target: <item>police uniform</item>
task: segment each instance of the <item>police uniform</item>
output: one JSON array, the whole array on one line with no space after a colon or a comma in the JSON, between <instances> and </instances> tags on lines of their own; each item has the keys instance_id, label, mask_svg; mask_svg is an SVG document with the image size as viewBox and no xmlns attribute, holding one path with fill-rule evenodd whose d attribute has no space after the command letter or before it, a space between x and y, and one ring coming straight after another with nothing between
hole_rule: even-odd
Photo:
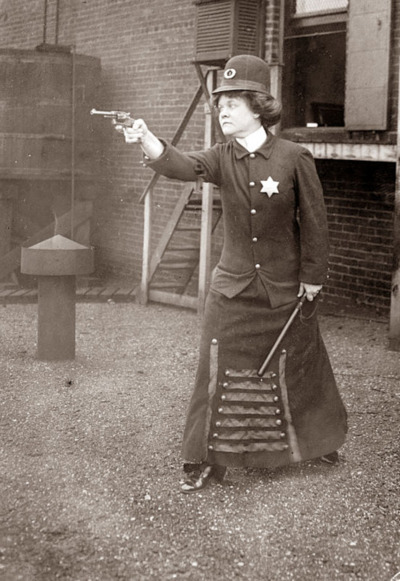
<instances>
[{"instance_id":1,"label":"police uniform","mask_svg":"<svg viewBox=\"0 0 400 581\"><path fill-rule=\"evenodd\" d=\"M274 467L325 455L337 450L344 442L347 429L345 409L338 391L317 321L317 301L305 304L262 377L257 372L295 306L300 282L318 285L326 280L328 255L327 222L322 190L311 154L300 145L281 139L268 132L266 142L255 151L249 151L235 139L203 151L185 154L166 142L163 155L147 164L166 177L187 181L203 180L219 187L223 213L224 235L223 250L212 281L203 317L199 365L183 438L183 455L185 462L240 466ZM234 71L225 76L220 92L243 89L260 90L260 85L267 86L248 66L248 58L241 56L228 61L226 71ZM241 70L244 60L247 71Z\"/></svg>"}]
</instances>

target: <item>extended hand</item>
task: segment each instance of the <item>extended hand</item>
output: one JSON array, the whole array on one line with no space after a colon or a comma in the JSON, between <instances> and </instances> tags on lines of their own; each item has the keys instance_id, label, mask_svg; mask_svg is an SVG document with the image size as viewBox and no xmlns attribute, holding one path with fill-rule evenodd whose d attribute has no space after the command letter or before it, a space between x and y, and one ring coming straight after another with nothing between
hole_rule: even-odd
<instances>
[{"instance_id":1,"label":"extended hand","mask_svg":"<svg viewBox=\"0 0 400 581\"><path fill-rule=\"evenodd\" d=\"M148 132L148 128L144 120L140 119L136 119L131 127L127 127L117 123L119 122L114 122L115 128L118 132L123 133L125 138L125 142L129 144L138 143L142 143L143 139L144 139Z\"/></svg>"}]
</instances>

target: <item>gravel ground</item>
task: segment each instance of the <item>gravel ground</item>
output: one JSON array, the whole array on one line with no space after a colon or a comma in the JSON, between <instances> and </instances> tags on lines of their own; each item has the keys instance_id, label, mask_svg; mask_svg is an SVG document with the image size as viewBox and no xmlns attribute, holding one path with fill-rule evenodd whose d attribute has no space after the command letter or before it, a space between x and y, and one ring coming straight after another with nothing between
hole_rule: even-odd
<instances>
[{"instance_id":1,"label":"gravel ground","mask_svg":"<svg viewBox=\"0 0 400 581\"><path fill-rule=\"evenodd\" d=\"M51 581L172 580L325 581L362 579L370 581L389 581L400 571L399 428L400 392L400 354L387 350L387 321L324 313L320 322L342 395L349 410L350 433L337 467L312 461L275 471L230 469L225 483L212 485L198 495L179 494L181 434L197 362L198 318L195 312L157 305L107 303L77 304L77 356L73 362L43 362L36 359L37 305L1 306L0 473L0 578L5 581Z\"/></svg>"}]
</instances>

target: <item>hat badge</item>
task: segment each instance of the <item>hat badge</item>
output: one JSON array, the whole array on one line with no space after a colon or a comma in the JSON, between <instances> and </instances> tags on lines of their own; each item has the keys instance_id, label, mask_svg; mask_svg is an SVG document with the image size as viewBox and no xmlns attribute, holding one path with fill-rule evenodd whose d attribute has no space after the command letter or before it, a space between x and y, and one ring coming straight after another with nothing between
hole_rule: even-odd
<instances>
[{"instance_id":1,"label":"hat badge","mask_svg":"<svg viewBox=\"0 0 400 581\"><path fill-rule=\"evenodd\" d=\"M225 71L223 76L224 76L225 79L232 79L236 74L236 70L232 68L230 68Z\"/></svg>"}]
</instances>

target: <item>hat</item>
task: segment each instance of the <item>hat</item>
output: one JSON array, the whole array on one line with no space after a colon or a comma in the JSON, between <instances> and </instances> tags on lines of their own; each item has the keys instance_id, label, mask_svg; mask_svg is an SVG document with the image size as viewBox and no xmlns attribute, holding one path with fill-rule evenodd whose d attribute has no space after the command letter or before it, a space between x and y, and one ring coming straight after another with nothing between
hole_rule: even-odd
<instances>
[{"instance_id":1,"label":"hat","mask_svg":"<svg viewBox=\"0 0 400 581\"><path fill-rule=\"evenodd\" d=\"M251 55L237 55L228 60L225 67L220 87L214 90L213 94L231 91L244 90L261 92L265 94L270 94L270 69L266 62L261 58Z\"/></svg>"}]
</instances>

